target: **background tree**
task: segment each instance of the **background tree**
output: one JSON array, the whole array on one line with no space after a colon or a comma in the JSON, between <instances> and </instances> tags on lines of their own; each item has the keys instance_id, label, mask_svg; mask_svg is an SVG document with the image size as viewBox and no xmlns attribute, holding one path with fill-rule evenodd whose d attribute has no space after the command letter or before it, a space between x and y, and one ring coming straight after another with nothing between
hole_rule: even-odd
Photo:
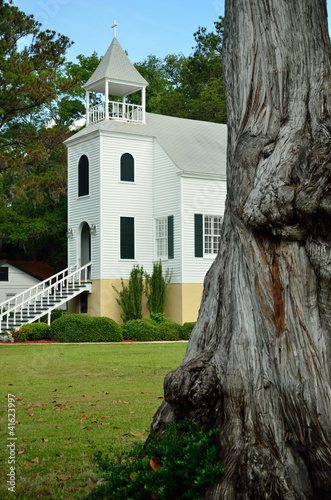
<instances>
[{"instance_id":1,"label":"background tree","mask_svg":"<svg viewBox=\"0 0 331 500\"><path fill-rule=\"evenodd\" d=\"M331 211L331 52L325 0L302 0L298 2L283 0L226 0L224 54L229 132L227 176L228 194L219 253L205 279L204 292L198 321L190 339L186 355L180 367L165 378L165 399L154 418L151 431L159 433L161 424L186 417L219 430L218 440L220 460L226 473L204 495L210 499L328 499L331 491L331 389L330 385L331 323L330 295L331 291L330 215Z\"/></svg>"},{"instance_id":2,"label":"background tree","mask_svg":"<svg viewBox=\"0 0 331 500\"><path fill-rule=\"evenodd\" d=\"M135 64L136 68L149 83L147 90L147 111L155 113L184 118L226 123L226 108L223 78L222 46L223 42L224 19L220 17L219 21L215 22L215 32L208 33L206 28L200 27L194 35L196 45L193 54L187 57L181 55L168 55L162 60L150 55L145 61Z\"/></svg>"}]
</instances>

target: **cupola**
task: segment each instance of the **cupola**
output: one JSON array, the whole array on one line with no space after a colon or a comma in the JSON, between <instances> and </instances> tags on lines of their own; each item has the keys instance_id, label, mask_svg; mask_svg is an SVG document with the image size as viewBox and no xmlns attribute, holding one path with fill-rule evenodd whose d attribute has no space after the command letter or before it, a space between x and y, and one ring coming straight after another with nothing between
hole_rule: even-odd
<instances>
[{"instance_id":1,"label":"cupola","mask_svg":"<svg viewBox=\"0 0 331 500\"><path fill-rule=\"evenodd\" d=\"M140 74L133 65L118 41L116 37L116 30L117 24L115 20L113 25L114 33L113 41L95 71L84 86L86 93L86 126L105 120L112 120L139 123L145 123L146 91L147 82ZM127 102L127 97L137 92L141 92L141 104L134 104ZM111 101L110 96L116 99Z\"/></svg>"}]
</instances>

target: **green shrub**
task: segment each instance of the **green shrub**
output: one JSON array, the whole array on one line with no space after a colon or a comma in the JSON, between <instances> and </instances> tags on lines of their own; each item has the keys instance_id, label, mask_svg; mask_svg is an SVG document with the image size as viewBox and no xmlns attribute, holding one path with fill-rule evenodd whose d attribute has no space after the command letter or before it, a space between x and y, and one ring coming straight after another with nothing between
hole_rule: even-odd
<instances>
[{"instance_id":1,"label":"green shrub","mask_svg":"<svg viewBox=\"0 0 331 500\"><path fill-rule=\"evenodd\" d=\"M93 328L95 332L99 332L99 341L106 342L119 342L123 340L122 330L121 326L111 319L107 317L92 317L91 320Z\"/></svg>"},{"instance_id":2,"label":"green shrub","mask_svg":"<svg viewBox=\"0 0 331 500\"><path fill-rule=\"evenodd\" d=\"M123 498L140 499L156 498L160 500L179 499L199 500L207 486L214 483L217 477L225 471L217 459L218 449L214 442L216 430L207 430L197 424L191 424L187 422L171 423L167 428L165 433L156 435L145 444L135 444L132 450L125 451L116 458L110 458L101 454L96 454L96 460L102 472L104 482L88 495L88 499L100 499L119 500Z\"/></svg>"},{"instance_id":3,"label":"green shrub","mask_svg":"<svg viewBox=\"0 0 331 500\"><path fill-rule=\"evenodd\" d=\"M129 282L127 286L124 283L123 279L121 279L122 290L120 291L113 286L114 290L117 294L116 300L122 309L123 313L121 317L124 323L131 320L138 319L142 319L142 307L143 283L144 274L143 267L139 267L138 265L131 270Z\"/></svg>"},{"instance_id":4,"label":"green shrub","mask_svg":"<svg viewBox=\"0 0 331 500\"><path fill-rule=\"evenodd\" d=\"M35 322L37 323L32 323L21 326L17 333L16 340L19 341L28 341L45 339L49 338L49 326L42 322Z\"/></svg>"},{"instance_id":5,"label":"green shrub","mask_svg":"<svg viewBox=\"0 0 331 500\"><path fill-rule=\"evenodd\" d=\"M55 309L51 311L51 323L55 320L67 314L67 311L63 309ZM44 315L41 319L40 321L47 323L48 321L48 315Z\"/></svg>"},{"instance_id":6,"label":"green shrub","mask_svg":"<svg viewBox=\"0 0 331 500\"><path fill-rule=\"evenodd\" d=\"M196 323L197 322L186 322L181 326L180 337L183 340L189 340L190 336L191 333Z\"/></svg>"},{"instance_id":7,"label":"green shrub","mask_svg":"<svg viewBox=\"0 0 331 500\"><path fill-rule=\"evenodd\" d=\"M147 305L150 315L161 313L159 314L164 314L165 293L167 285L171 282L171 271L167 270L164 277L162 270L162 265L161 261L160 261L153 264L153 272L151 276L147 273L145 273L145 294L147 298Z\"/></svg>"},{"instance_id":8,"label":"green shrub","mask_svg":"<svg viewBox=\"0 0 331 500\"><path fill-rule=\"evenodd\" d=\"M171 341L175 341L180 339L181 325L172 321L164 321L166 322L159 323L157 326L157 340Z\"/></svg>"},{"instance_id":9,"label":"green shrub","mask_svg":"<svg viewBox=\"0 0 331 500\"><path fill-rule=\"evenodd\" d=\"M165 317L164 313L152 313L151 312L150 317L155 323L162 323L168 321L168 318Z\"/></svg>"},{"instance_id":10,"label":"green shrub","mask_svg":"<svg viewBox=\"0 0 331 500\"><path fill-rule=\"evenodd\" d=\"M115 321L105 317L91 317L78 314L67 314L54 321L51 325L50 332L51 337L60 342L116 342L122 340L122 335L121 328Z\"/></svg>"},{"instance_id":11,"label":"green shrub","mask_svg":"<svg viewBox=\"0 0 331 500\"><path fill-rule=\"evenodd\" d=\"M123 330L123 338L127 340L140 341L152 341L156 340L157 330L156 326L153 321L149 318L142 319L132 320L125 323L122 328Z\"/></svg>"}]
</instances>

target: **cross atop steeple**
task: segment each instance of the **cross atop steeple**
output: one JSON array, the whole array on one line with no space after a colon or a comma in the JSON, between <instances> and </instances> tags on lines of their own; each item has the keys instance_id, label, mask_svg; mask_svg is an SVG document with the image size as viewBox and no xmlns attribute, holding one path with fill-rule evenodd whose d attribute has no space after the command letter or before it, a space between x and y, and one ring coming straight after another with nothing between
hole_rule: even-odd
<instances>
[{"instance_id":1,"label":"cross atop steeple","mask_svg":"<svg viewBox=\"0 0 331 500\"><path fill-rule=\"evenodd\" d=\"M116 28L118 25L115 19L114 22L111 28L115 29L114 30L114 38L116 38Z\"/></svg>"}]
</instances>

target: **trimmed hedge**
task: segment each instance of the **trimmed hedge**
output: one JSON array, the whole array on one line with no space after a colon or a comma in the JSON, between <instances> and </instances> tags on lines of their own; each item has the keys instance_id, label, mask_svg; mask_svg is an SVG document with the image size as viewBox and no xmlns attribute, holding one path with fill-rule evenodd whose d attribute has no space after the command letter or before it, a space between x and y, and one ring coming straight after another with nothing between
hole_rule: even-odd
<instances>
[{"instance_id":1,"label":"trimmed hedge","mask_svg":"<svg viewBox=\"0 0 331 500\"><path fill-rule=\"evenodd\" d=\"M60 342L119 342L123 339L121 326L111 319L106 317L91 317L78 314L68 314L59 318L52 323L50 329L50 337Z\"/></svg>"},{"instance_id":2,"label":"trimmed hedge","mask_svg":"<svg viewBox=\"0 0 331 500\"><path fill-rule=\"evenodd\" d=\"M157 340L172 341L176 341L181 339L181 325L172 321L166 321L157 325Z\"/></svg>"},{"instance_id":3,"label":"trimmed hedge","mask_svg":"<svg viewBox=\"0 0 331 500\"><path fill-rule=\"evenodd\" d=\"M123 330L123 337L125 340L140 341L152 341L157 340L157 327L155 323L149 318L145 318L143 319L131 320L125 323L122 328Z\"/></svg>"},{"instance_id":4,"label":"trimmed hedge","mask_svg":"<svg viewBox=\"0 0 331 500\"><path fill-rule=\"evenodd\" d=\"M36 323L32 323L21 326L16 335L16 340L21 342L28 341L46 339L49 337L49 327L46 323L38 322Z\"/></svg>"},{"instance_id":5,"label":"trimmed hedge","mask_svg":"<svg viewBox=\"0 0 331 500\"><path fill-rule=\"evenodd\" d=\"M197 322L186 322L181 326L181 330L180 337L182 340L189 340L190 336L191 333L196 323Z\"/></svg>"}]
</instances>

